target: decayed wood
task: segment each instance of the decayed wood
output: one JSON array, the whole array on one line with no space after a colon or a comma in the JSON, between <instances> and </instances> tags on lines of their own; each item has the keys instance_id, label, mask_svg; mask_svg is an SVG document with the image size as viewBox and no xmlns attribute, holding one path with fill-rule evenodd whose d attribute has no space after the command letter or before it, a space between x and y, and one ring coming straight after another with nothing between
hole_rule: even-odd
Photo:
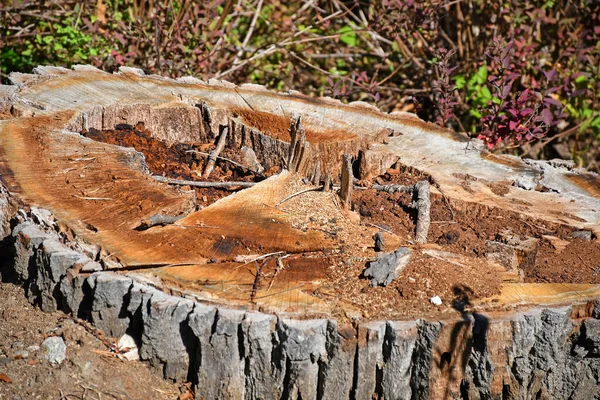
<instances>
[{"instance_id":1,"label":"decayed wood","mask_svg":"<svg viewBox=\"0 0 600 400\"><path fill-rule=\"evenodd\" d=\"M343 155L341 181L340 196L345 208L349 209L351 206L353 188L354 186L352 168L351 157L348 153Z\"/></svg>"},{"instance_id":2,"label":"decayed wood","mask_svg":"<svg viewBox=\"0 0 600 400\"><path fill-rule=\"evenodd\" d=\"M225 126L220 135L216 146L214 150L210 154L204 171L202 175L205 178L209 177L214 169L217 159L220 153L223 149L226 143L227 137L229 131L229 127Z\"/></svg>"}]
</instances>

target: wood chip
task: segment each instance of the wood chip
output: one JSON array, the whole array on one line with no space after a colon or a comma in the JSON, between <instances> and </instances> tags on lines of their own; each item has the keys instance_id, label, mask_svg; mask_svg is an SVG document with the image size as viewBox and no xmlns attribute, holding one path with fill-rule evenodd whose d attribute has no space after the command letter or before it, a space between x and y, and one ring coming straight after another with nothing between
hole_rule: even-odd
<instances>
[{"instance_id":1,"label":"wood chip","mask_svg":"<svg viewBox=\"0 0 600 400\"><path fill-rule=\"evenodd\" d=\"M11 383L12 381L12 380L9 376L4 373L0 373L0 381L7 383Z\"/></svg>"}]
</instances>

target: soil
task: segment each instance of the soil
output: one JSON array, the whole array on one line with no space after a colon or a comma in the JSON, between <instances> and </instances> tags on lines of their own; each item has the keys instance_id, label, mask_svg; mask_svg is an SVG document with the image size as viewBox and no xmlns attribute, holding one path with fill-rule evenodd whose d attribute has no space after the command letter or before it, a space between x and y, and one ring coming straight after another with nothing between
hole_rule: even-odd
<instances>
[{"instance_id":1,"label":"soil","mask_svg":"<svg viewBox=\"0 0 600 400\"><path fill-rule=\"evenodd\" d=\"M367 319L426 317L437 317L456 308L461 309L472 301L498 294L506 277L497 265L488 262L485 243L498 240L507 233L521 239L534 238L538 240L535 261L521 265L519 274L524 282L583 283L600 283L600 246L597 241L574 240L570 236L574 228L531 219L517 213L477 204L450 202L434 189L431 198L431 225L426 246L418 246L413 243L416 213L410 206L412 199L409 194L390 194L369 189L354 191L352 211L343 210L336 194L317 191L304 193L285 202L278 208L289 213L292 226L303 231L311 229L322 231L337 244L335 251L302 255L326 266L327 280L314 294L330 301L336 309L335 317L350 318L357 312ZM134 127L118 125L116 130L84 132L86 136L99 141L133 147L144 154L151 173L182 179L199 180L206 158L185 151L197 150L209 153L214 147L214 143L182 144L170 147L152 137L141 123ZM379 230L386 232L394 247L384 251L392 251L400 246L413 248L412 258L407 268L388 287L369 287L369 280L361 276L367 262L376 259L373 236ZM410 185L427 178L434 185L430 178L413 169L398 164L382 175L360 184L369 187L371 183ZM220 159L209 181L258 181L279 171L271 170L260 176ZM195 188L201 207L231 193L223 190ZM425 254L427 249L452 253L467 260L463 263ZM238 161L238 157L232 149L226 147L222 156ZM284 138L283 121L270 126ZM442 298L444 306L435 306L428 301L436 295ZM500 194L506 189L502 186L493 189ZM267 122L251 121L256 126ZM299 184L297 191L307 187Z\"/></svg>"},{"instance_id":2,"label":"soil","mask_svg":"<svg viewBox=\"0 0 600 400\"><path fill-rule=\"evenodd\" d=\"M178 399L180 395L179 386L159 378L143 362L122 360L110 355L106 346L82 325L67 317L62 312L46 313L27 303L23 289L10 283L0 283L0 365L0 399L172 399ZM66 358L60 365L52 366L44 357L42 343L48 336L58 336L64 339L67 347Z\"/></svg>"}]
</instances>

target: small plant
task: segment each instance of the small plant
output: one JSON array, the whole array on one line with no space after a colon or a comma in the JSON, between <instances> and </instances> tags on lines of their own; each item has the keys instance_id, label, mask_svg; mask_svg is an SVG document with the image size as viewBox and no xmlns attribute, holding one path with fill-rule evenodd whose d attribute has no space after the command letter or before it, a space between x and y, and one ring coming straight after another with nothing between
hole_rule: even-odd
<instances>
[{"instance_id":1,"label":"small plant","mask_svg":"<svg viewBox=\"0 0 600 400\"><path fill-rule=\"evenodd\" d=\"M436 119L437 124L443 127L447 125L451 119L455 118L454 107L459 103L455 100L456 96L455 92L456 86L452 81L451 75L459 66L449 67L449 59L455 54L455 51L449 51L441 47L437 52L437 56L432 62L438 76L437 80L433 82L432 86L436 93L437 106L439 113Z\"/></svg>"},{"instance_id":2,"label":"small plant","mask_svg":"<svg viewBox=\"0 0 600 400\"><path fill-rule=\"evenodd\" d=\"M561 102L552 95L561 89L560 85L554 86L557 82L557 74L554 69L544 73L544 78L537 88L528 88L517 92L513 91L514 82L522 75L511 71L511 50L515 44L504 45L496 39L486 53L492 60L492 67L496 67L498 75L489 75L487 79L494 89L494 95L485 108L479 105L479 112L482 117L481 122L481 129L477 137L486 143L489 148L493 148L501 144L512 145L527 142L544 137L552 127L556 125L560 119L566 117L562 112L563 107Z\"/></svg>"}]
</instances>

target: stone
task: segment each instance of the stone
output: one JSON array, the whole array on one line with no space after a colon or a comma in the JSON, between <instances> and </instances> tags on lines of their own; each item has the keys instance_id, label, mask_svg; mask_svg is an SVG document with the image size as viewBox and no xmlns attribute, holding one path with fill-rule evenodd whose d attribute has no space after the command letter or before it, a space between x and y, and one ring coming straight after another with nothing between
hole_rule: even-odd
<instances>
[{"instance_id":1,"label":"stone","mask_svg":"<svg viewBox=\"0 0 600 400\"><path fill-rule=\"evenodd\" d=\"M441 300L440 296L434 296L430 298L430 303L434 304L432 305L438 306L442 305L442 298Z\"/></svg>"},{"instance_id":2,"label":"stone","mask_svg":"<svg viewBox=\"0 0 600 400\"><path fill-rule=\"evenodd\" d=\"M46 351L45 358L50 364L55 365L61 364L66 358L66 345L64 341L61 337L57 336L51 336L44 340L42 344L42 348Z\"/></svg>"},{"instance_id":3,"label":"stone","mask_svg":"<svg viewBox=\"0 0 600 400\"><path fill-rule=\"evenodd\" d=\"M397 278L402 271L407 266L410 261L412 250L406 247L402 247L395 251L396 252L379 254L375 261L370 261L367 268L363 272L364 276L372 278L370 284L373 287L378 285L387 286L393 280Z\"/></svg>"},{"instance_id":4,"label":"stone","mask_svg":"<svg viewBox=\"0 0 600 400\"><path fill-rule=\"evenodd\" d=\"M135 340L131 335L127 334L123 334L119 339L117 344L119 351L122 351L121 356L127 360L132 361L139 360L139 352L138 345Z\"/></svg>"}]
</instances>

